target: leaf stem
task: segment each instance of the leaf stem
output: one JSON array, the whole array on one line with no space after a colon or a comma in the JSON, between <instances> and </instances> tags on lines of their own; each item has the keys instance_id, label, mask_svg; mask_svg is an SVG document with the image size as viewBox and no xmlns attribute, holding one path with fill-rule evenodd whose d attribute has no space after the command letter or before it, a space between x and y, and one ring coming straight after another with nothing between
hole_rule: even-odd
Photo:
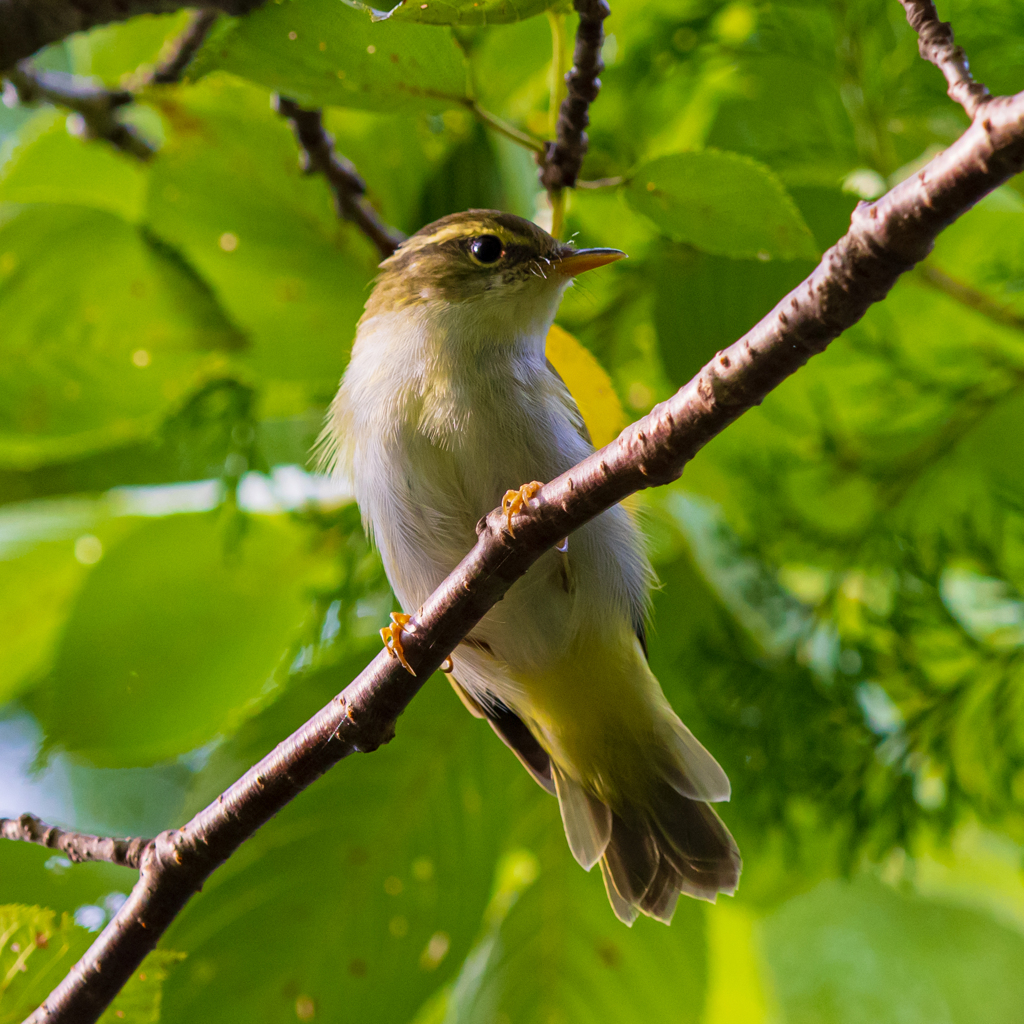
<instances>
[{"instance_id":1,"label":"leaf stem","mask_svg":"<svg viewBox=\"0 0 1024 1024\"><path fill-rule=\"evenodd\" d=\"M463 103L473 114L481 122L512 141L536 153L543 153L546 149L543 141L512 126L478 104L475 100L467 99Z\"/></svg>"}]
</instances>

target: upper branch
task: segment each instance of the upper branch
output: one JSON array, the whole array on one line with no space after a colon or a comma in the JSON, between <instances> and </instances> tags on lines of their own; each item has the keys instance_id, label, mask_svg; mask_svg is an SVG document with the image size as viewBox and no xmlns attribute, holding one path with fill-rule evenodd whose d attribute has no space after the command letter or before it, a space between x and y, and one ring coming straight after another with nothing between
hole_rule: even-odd
<instances>
[{"instance_id":1,"label":"upper branch","mask_svg":"<svg viewBox=\"0 0 1024 1024\"><path fill-rule=\"evenodd\" d=\"M560 108L556 129L556 141L548 143L544 154L538 156L540 181L550 193L575 185L588 145L588 139L585 130L589 123L589 105L596 99L600 89L599 75L604 68L601 53L604 37L603 22L611 13L607 0L572 0L580 18L576 35L573 66L566 76L568 93Z\"/></svg>"},{"instance_id":2,"label":"upper branch","mask_svg":"<svg viewBox=\"0 0 1024 1024\"><path fill-rule=\"evenodd\" d=\"M990 93L984 85L975 81L970 71L967 58L962 48L955 44L952 28L949 23L941 22L932 0L901 0L909 22L919 36L919 50L922 57L937 66L942 72L948 84L948 95L963 107L969 116L973 119L980 105L990 99Z\"/></svg>"},{"instance_id":3,"label":"upper branch","mask_svg":"<svg viewBox=\"0 0 1024 1024\"><path fill-rule=\"evenodd\" d=\"M677 479L686 463L710 440L860 318L871 304L883 299L899 276L928 254L939 232L993 189L1024 168L1024 96L989 100L983 113L956 143L876 202L857 206L848 233L825 253L819 266L749 333L718 355L674 396L622 432L616 440L539 490L528 512L519 516L512 539L499 508L480 521L478 543L414 616L403 634L404 654L418 674L414 677L383 650L351 685L182 828L160 834L143 853L139 879L130 896L87 953L26 1023L94 1022L205 879L268 819L333 765L355 751L370 751L392 737L396 719L433 671L543 552L630 493Z\"/></svg>"},{"instance_id":4,"label":"upper branch","mask_svg":"<svg viewBox=\"0 0 1024 1024\"><path fill-rule=\"evenodd\" d=\"M63 852L73 862L101 861L138 869L141 863L143 853L153 840L142 838L114 839L67 831L46 824L32 814L22 814L16 819L0 819L0 837L32 843Z\"/></svg>"},{"instance_id":5,"label":"upper branch","mask_svg":"<svg viewBox=\"0 0 1024 1024\"><path fill-rule=\"evenodd\" d=\"M0 0L0 71L8 69L45 46L78 32L104 24L126 20L137 15L167 13L190 7L209 9L240 16L260 6L265 0L202 0L195 2L176 0Z\"/></svg>"},{"instance_id":6,"label":"upper branch","mask_svg":"<svg viewBox=\"0 0 1024 1024\"><path fill-rule=\"evenodd\" d=\"M117 148L143 160L150 160L154 154L153 148L130 126L116 118L116 110L134 101L133 93L125 90L110 90L96 86L81 78L61 72L39 71L23 63L6 72L5 76L14 88L18 102L28 104L44 101L62 106L75 112L80 116L81 133L87 138L106 140Z\"/></svg>"},{"instance_id":7,"label":"upper branch","mask_svg":"<svg viewBox=\"0 0 1024 1024\"><path fill-rule=\"evenodd\" d=\"M383 223L376 211L365 197L366 186L353 164L335 151L333 138L323 127L321 110L308 110L301 107L293 100L279 95L275 100L277 111L289 121L302 152L302 168L307 173L321 173L327 180L334 194L336 208L339 216L354 223L377 247L383 259L390 256L404 238L401 233Z\"/></svg>"}]
</instances>

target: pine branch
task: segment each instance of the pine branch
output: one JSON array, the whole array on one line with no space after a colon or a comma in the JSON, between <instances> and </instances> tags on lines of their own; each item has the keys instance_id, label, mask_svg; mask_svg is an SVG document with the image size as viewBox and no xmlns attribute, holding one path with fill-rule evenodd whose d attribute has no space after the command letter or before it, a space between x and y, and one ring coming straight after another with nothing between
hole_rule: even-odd
<instances>
[{"instance_id":1,"label":"pine branch","mask_svg":"<svg viewBox=\"0 0 1024 1024\"><path fill-rule=\"evenodd\" d=\"M63 830L55 826L50 826L31 814L22 814L16 819L0 819L0 837L12 840L32 843L63 852L72 862L98 861L138 869L144 852L153 840L142 838L113 839Z\"/></svg>"},{"instance_id":2,"label":"pine branch","mask_svg":"<svg viewBox=\"0 0 1024 1024\"><path fill-rule=\"evenodd\" d=\"M393 737L396 719L443 660L542 553L606 509L638 490L672 482L702 447L863 316L870 305L883 299L899 277L928 255L938 234L987 194L1024 168L1024 95L992 100L959 141L874 203L859 203L847 234L825 253L817 269L744 337L720 353L677 394L621 433L617 440L542 488L515 524L514 540L498 508L480 521L478 543L414 616L402 642L415 677L384 651L342 693L183 827L160 834L142 853L140 877L129 898L83 958L37 1010L27 1024L84 1024L95 1021L208 876L266 821L337 762L355 752L370 752Z\"/></svg>"},{"instance_id":3,"label":"pine branch","mask_svg":"<svg viewBox=\"0 0 1024 1024\"><path fill-rule=\"evenodd\" d=\"M948 95L965 109L969 117L974 118L979 107L990 99L990 93L984 85L975 81L970 71L967 58L962 48L955 44L951 24L940 21L933 0L901 0L909 22L919 36L919 51L922 57L932 63L941 70L948 84Z\"/></svg>"},{"instance_id":4,"label":"pine branch","mask_svg":"<svg viewBox=\"0 0 1024 1024\"><path fill-rule=\"evenodd\" d=\"M603 22L611 13L607 0L572 0L580 18L576 35L573 66L565 77L568 93L560 108L556 130L556 141L547 143L545 152L538 156L540 181L549 192L557 192L567 187L575 186L588 145L588 139L585 130L589 123L589 106L597 97L600 90L599 75L604 68L601 51L604 39Z\"/></svg>"},{"instance_id":5,"label":"pine branch","mask_svg":"<svg viewBox=\"0 0 1024 1024\"><path fill-rule=\"evenodd\" d=\"M376 245L383 259L391 255L404 239L404 235L383 223L376 211L365 197L366 186L353 164L335 151L333 138L323 127L321 111L304 109L288 97L276 96L275 109L291 126L301 150L301 167L306 174L319 173L326 178L334 194L336 210L340 217L353 223Z\"/></svg>"},{"instance_id":6,"label":"pine branch","mask_svg":"<svg viewBox=\"0 0 1024 1024\"><path fill-rule=\"evenodd\" d=\"M209 0L199 3L176 0L0 0L0 75L44 47L77 32L84 31L100 25L127 20L137 15L167 13L194 7L241 16L262 5L265 0Z\"/></svg>"}]
</instances>

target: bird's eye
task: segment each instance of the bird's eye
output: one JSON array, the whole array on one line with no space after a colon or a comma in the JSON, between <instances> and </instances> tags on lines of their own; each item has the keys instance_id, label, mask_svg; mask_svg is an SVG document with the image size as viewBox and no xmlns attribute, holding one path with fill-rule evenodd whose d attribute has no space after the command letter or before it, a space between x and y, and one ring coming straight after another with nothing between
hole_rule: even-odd
<instances>
[{"instance_id":1,"label":"bird's eye","mask_svg":"<svg viewBox=\"0 0 1024 1024\"><path fill-rule=\"evenodd\" d=\"M494 235L485 235L473 239L469 246L470 253L480 264L494 264L504 255L502 241Z\"/></svg>"}]
</instances>

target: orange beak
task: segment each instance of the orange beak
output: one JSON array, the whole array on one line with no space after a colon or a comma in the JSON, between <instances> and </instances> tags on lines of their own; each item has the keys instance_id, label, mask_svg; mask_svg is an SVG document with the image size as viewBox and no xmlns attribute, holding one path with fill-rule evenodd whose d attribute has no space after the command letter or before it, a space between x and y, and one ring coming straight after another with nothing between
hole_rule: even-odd
<instances>
[{"instance_id":1,"label":"orange beak","mask_svg":"<svg viewBox=\"0 0 1024 1024\"><path fill-rule=\"evenodd\" d=\"M562 257L555 265L557 272L568 277L574 277L584 272L597 268L626 257L627 254L619 250L610 248L592 248L573 251Z\"/></svg>"}]
</instances>

